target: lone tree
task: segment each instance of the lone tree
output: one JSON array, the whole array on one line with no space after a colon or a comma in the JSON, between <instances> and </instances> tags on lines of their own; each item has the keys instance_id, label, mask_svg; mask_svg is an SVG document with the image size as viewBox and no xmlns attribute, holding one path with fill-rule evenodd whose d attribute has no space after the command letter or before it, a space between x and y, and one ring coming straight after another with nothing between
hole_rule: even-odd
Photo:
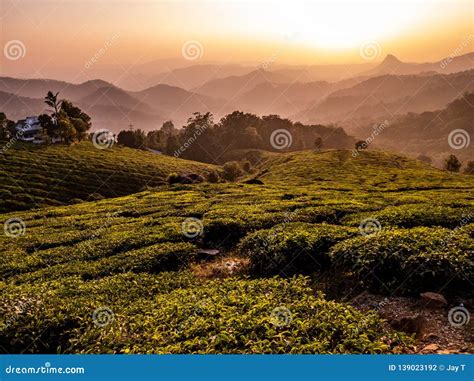
<instances>
[{"instance_id":1,"label":"lone tree","mask_svg":"<svg viewBox=\"0 0 474 381\"><path fill-rule=\"evenodd\" d=\"M468 161L466 165L466 168L464 169L464 173L474 175L474 161Z\"/></svg>"},{"instance_id":2,"label":"lone tree","mask_svg":"<svg viewBox=\"0 0 474 381\"><path fill-rule=\"evenodd\" d=\"M323 141L321 137L319 136L315 139L314 144L315 151L319 152L322 149L323 145Z\"/></svg>"},{"instance_id":3,"label":"lone tree","mask_svg":"<svg viewBox=\"0 0 474 381\"><path fill-rule=\"evenodd\" d=\"M368 145L367 145L366 141L362 140L355 142L355 149L359 151L362 150L366 149Z\"/></svg>"},{"instance_id":4,"label":"lone tree","mask_svg":"<svg viewBox=\"0 0 474 381\"><path fill-rule=\"evenodd\" d=\"M455 155L451 155L446 159L445 164L445 169L451 172L459 172L460 169L462 165L461 163Z\"/></svg>"}]
</instances>

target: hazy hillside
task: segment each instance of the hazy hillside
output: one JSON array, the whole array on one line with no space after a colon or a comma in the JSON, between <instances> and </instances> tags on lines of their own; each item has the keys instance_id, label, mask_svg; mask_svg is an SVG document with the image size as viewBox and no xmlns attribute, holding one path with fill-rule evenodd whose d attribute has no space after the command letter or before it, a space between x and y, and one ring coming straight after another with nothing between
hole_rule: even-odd
<instances>
[{"instance_id":1,"label":"hazy hillside","mask_svg":"<svg viewBox=\"0 0 474 381\"><path fill-rule=\"evenodd\" d=\"M162 84L179 87L189 90L202 86L205 83L214 80L231 76L239 76L247 74L255 69L254 68L241 65L231 64L197 64L185 67L168 70L158 74L156 74L156 66L148 65L141 66L135 69L137 72L144 73L149 76L147 83Z\"/></svg>"},{"instance_id":2,"label":"hazy hillside","mask_svg":"<svg viewBox=\"0 0 474 381\"><path fill-rule=\"evenodd\" d=\"M181 123L176 123L178 127L185 122L187 118L191 116L193 112L207 112L211 110L216 111L221 115L229 108L225 104L224 100L219 99L196 93L185 90L179 87L166 85L157 85L138 92L130 93L137 99L153 107L159 111L161 115L166 115L168 119L171 119L177 122L181 120Z\"/></svg>"},{"instance_id":3,"label":"hazy hillside","mask_svg":"<svg viewBox=\"0 0 474 381\"><path fill-rule=\"evenodd\" d=\"M168 175L173 172L180 173L195 173L203 175L213 170L214 166L155 154L144 151L120 147L102 150L95 148L89 141L70 146L61 145L39 146L18 143L0 156L0 189L1 197L0 208L1 212L34 208L50 205L61 205L99 198L121 196L141 191L147 186L151 187L164 184Z\"/></svg>"},{"instance_id":4,"label":"hazy hillside","mask_svg":"<svg viewBox=\"0 0 474 381\"><path fill-rule=\"evenodd\" d=\"M447 74L474 69L474 53L468 53L468 54L452 57L447 57L439 61L426 63L409 63L401 61L393 55L389 54L380 64L371 70L362 73L362 75L373 76L385 75L386 74L398 75L419 74L425 72L433 72Z\"/></svg>"},{"instance_id":5,"label":"hazy hillside","mask_svg":"<svg viewBox=\"0 0 474 381\"><path fill-rule=\"evenodd\" d=\"M472 144L468 145L466 133L457 133L458 137L448 138L454 130L464 130L470 137L474 136L474 93L466 93L443 109L431 112L425 112L418 114L410 114L402 116L391 122L377 138L375 143L380 147L394 151L398 151L413 156L421 154L430 156L437 165L442 165L443 160L450 154L454 154L463 161L474 160L474 152Z\"/></svg>"},{"instance_id":6,"label":"hazy hillside","mask_svg":"<svg viewBox=\"0 0 474 381\"><path fill-rule=\"evenodd\" d=\"M265 83L275 84L282 83L288 83L289 79L283 75L260 69L258 69L247 74L239 76L230 76L225 78L212 80L195 89L196 92L216 97L224 98L233 101L238 97L260 84Z\"/></svg>"},{"instance_id":7,"label":"hazy hillside","mask_svg":"<svg viewBox=\"0 0 474 381\"><path fill-rule=\"evenodd\" d=\"M346 89L342 89L334 92L314 107L300 113L294 117L298 119L322 123L342 121L353 118L390 118L395 115L410 112L419 112L436 110L445 106L466 91L474 91L474 69L463 72L445 75L438 74L414 75L387 75L371 78Z\"/></svg>"}]
</instances>

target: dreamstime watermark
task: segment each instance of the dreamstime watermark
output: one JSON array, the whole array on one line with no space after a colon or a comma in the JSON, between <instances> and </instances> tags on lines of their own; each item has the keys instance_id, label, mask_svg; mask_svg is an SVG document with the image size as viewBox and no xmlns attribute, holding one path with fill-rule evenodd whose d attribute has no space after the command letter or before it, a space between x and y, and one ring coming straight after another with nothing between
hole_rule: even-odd
<instances>
[{"instance_id":1,"label":"dreamstime watermark","mask_svg":"<svg viewBox=\"0 0 474 381\"><path fill-rule=\"evenodd\" d=\"M7 317L3 323L3 327L1 328L5 329L14 324L19 320L21 316L30 311L31 311L35 303L30 299L26 299L28 300L21 300L17 302L16 303L12 308L13 309L13 313L11 316Z\"/></svg>"},{"instance_id":2,"label":"dreamstime watermark","mask_svg":"<svg viewBox=\"0 0 474 381\"><path fill-rule=\"evenodd\" d=\"M380 44L378 42L374 40L369 40L371 41L367 41L360 45L359 49L359 53L362 58L366 60L373 60L378 58L381 54L382 49L381 48Z\"/></svg>"},{"instance_id":3,"label":"dreamstime watermark","mask_svg":"<svg viewBox=\"0 0 474 381\"><path fill-rule=\"evenodd\" d=\"M115 318L114 312L108 307L103 307L103 306L94 310L92 317L93 323L98 327L102 328L114 322Z\"/></svg>"},{"instance_id":4,"label":"dreamstime watermark","mask_svg":"<svg viewBox=\"0 0 474 381\"><path fill-rule=\"evenodd\" d=\"M360 222L359 229L361 235L366 236L368 236L374 234L376 234L380 232L382 228L381 224L377 219L371 218L367 218Z\"/></svg>"},{"instance_id":5,"label":"dreamstime watermark","mask_svg":"<svg viewBox=\"0 0 474 381\"><path fill-rule=\"evenodd\" d=\"M389 123L386 119L383 123L379 124L374 124L373 127L372 131L369 137L365 139L361 145L356 147L352 152L352 157L357 157L361 151L367 148L375 139L389 124Z\"/></svg>"},{"instance_id":6,"label":"dreamstime watermark","mask_svg":"<svg viewBox=\"0 0 474 381\"><path fill-rule=\"evenodd\" d=\"M16 238L24 235L26 231L26 225L22 219L17 217L13 217L5 221L4 226L4 232L6 236L12 238Z\"/></svg>"},{"instance_id":7,"label":"dreamstime watermark","mask_svg":"<svg viewBox=\"0 0 474 381\"><path fill-rule=\"evenodd\" d=\"M201 42L196 40L187 40L182 46L181 53L182 51L182 56L187 60L193 61L202 58L204 52L204 48Z\"/></svg>"},{"instance_id":8,"label":"dreamstime watermark","mask_svg":"<svg viewBox=\"0 0 474 381\"><path fill-rule=\"evenodd\" d=\"M116 32L109 38L106 41L102 47L94 53L94 54L89 60L85 62L84 67L86 69L88 69L98 61L108 50L110 48L116 43L120 36L120 32Z\"/></svg>"},{"instance_id":9,"label":"dreamstime watermark","mask_svg":"<svg viewBox=\"0 0 474 381\"><path fill-rule=\"evenodd\" d=\"M461 129L455 129L450 132L448 136L448 143L451 148L457 150L467 148L470 144L470 137L469 133L465 130Z\"/></svg>"},{"instance_id":10,"label":"dreamstime watermark","mask_svg":"<svg viewBox=\"0 0 474 381\"><path fill-rule=\"evenodd\" d=\"M184 220L181 226L182 233L185 237L190 238L195 238L198 236L203 234L204 228L202 221L200 219L193 217L191 217Z\"/></svg>"},{"instance_id":11,"label":"dreamstime watermark","mask_svg":"<svg viewBox=\"0 0 474 381\"><path fill-rule=\"evenodd\" d=\"M8 142L0 149L0 154L3 154L9 150L16 142L22 138L26 129L27 128L21 127L14 136L10 138Z\"/></svg>"},{"instance_id":12,"label":"dreamstime watermark","mask_svg":"<svg viewBox=\"0 0 474 381\"><path fill-rule=\"evenodd\" d=\"M92 136L92 142L94 146L95 147L99 149L106 149L110 148L114 145L115 141L115 136L113 133L106 129L102 129L95 131Z\"/></svg>"},{"instance_id":13,"label":"dreamstime watermark","mask_svg":"<svg viewBox=\"0 0 474 381\"><path fill-rule=\"evenodd\" d=\"M287 308L283 306L280 306L273 309L270 316L270 320L272 324L278 327L284 327L290 325L292 321L292 316L291 311Z\"/></svg>"},{"instance_id":14,"label":"dreamstime watermark","mask_svg":"<svg viewBox=\"0 0 474 381\"><path fill-rule=\"evenodd\" d=\"M449 310L448 315L448 321L450 325L457 328L468 324L470 320L470 314L468 310L461 304L460 306L454 307Z\"/></svg>"},{"instance_id":15,"label":"dreamstime watermark","mask_svg":"<svg viewBox=\"0 0 474 381\"><path fill-rule=\"evenodd\" d=\"M4 51L3 49L4 55L5 57L10 60L15 61L25 57L26 53L26 47L24 43L22 41L18 40L9 40L4 46Z\"/></svg>"},{"instance_id":16,"label":"dreamstime watermark","mask_svg":"<svg viewBox=\"0 0 474 381\"><path fill-rule=\"evenodd\" d=\"M474 38L474 34L472 34L468 36L463 38L463 40L459 46L446 58L440 63L440 68L444 70L446 68L447 68L452 61L453 59L462 54L466 47L468 47L471 43Z\"/></svg>"},{"instance_id":17,"label":"dreamstime watermark","mask_svg":"<svg viewBox=\"0 0 474 381\"><path fill-rule=\"evenodd\" d=\"M21 367L9 365L5 368L5 373L8 374L69 374L85 374L85 367L52 367L50 362L45 362L45 364L39 367Z\"/></svg>"},{"instance_id":18,"label":"dreamstime watermark","mask_svg":"<svg viewBox=\"0 0 474 381\"><path fill-rule=\"evenodd\" d=\"M177 150L175 150L173 156L178 157L186 151L198 138L208 127L207 123L206 125L200 126L196 129L192 136L185 141Z\"/></svg>"},{"instance_id":19,"label":"dreamstime watermark","mask_svg":"<svg viewBox=\"0 0 474 381\"><path fill-rule=\"evenodd\" d=\"M292 146L292 135L289 130L283 129L277 129L272 132L270 138L270 143L273 148L279 150L286 149Z\"/></svg>"}]
</instances>

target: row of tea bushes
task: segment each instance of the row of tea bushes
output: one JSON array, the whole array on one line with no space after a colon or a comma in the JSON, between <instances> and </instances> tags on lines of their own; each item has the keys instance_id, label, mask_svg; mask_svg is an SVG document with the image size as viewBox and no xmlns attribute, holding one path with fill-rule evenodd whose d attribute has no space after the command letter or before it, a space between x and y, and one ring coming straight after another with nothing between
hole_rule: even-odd
<instances>
[{"instance_id":1,"label":"row of tea bushes","mask_svg":"<svg viewBox=\"0 0 474 381\"><path fill-rule=\"evenodd\" d=\"M274 278L253 280L230 278L224 280L206 281L195 278L185 271L155 275L127 273L86 282L76 277L65 278L58 281L17 286L1 284L0 308L8 323L0 328L0 342L9 343L13 352L26 347L28 352L89 353L385 353L405 350L410 343L408 338L386 330L383 323L375 313L361 313L347 305L325 300L322 295L315 296L308 284L308 279L301 277L289 279ZM103 314L99 322L93 320L94 313L98 308Z\"/></svg>"},{"instance_id":2,"label":"row of tea bushes","mask_svg":"<svg viewBox=\"0 0 474 381\"><path fill-rule=\"evenodd\" d=\"M254 232L245 237L239 245L240 252L250 258L250 266L252 273L262 275L287 275L297 273L305 274L316 271L323 271L331 267L356 278L366 287L378 292L389 294L417 293L430 290L442 290L453 293L463 293L474 280L474 242L471 224L455 230L420 227L409 229L388 228L367 236L360 235L358 229L335 225L292 223Z\"/></svg>"}]
</instances>

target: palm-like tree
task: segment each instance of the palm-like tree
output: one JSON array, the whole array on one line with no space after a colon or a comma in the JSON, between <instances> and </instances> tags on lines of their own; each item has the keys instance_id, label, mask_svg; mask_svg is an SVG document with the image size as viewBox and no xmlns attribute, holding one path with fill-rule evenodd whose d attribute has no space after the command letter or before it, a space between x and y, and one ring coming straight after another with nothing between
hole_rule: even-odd
<instances>
[{"instance_id":1,"label":"palm-like tree","mask_svg":"<svg viewBox=\"0 0 474 381\"><path fill-rule=\"evenodd\" d=\"M48 91L47 95L45 98L45 103L53 109L53 119L55 123L56 124L57 124L59 112L61 107L62 101L63 100L58 100L59 91L55 95L52 91Z\"/></svg>"}]
</instances>

